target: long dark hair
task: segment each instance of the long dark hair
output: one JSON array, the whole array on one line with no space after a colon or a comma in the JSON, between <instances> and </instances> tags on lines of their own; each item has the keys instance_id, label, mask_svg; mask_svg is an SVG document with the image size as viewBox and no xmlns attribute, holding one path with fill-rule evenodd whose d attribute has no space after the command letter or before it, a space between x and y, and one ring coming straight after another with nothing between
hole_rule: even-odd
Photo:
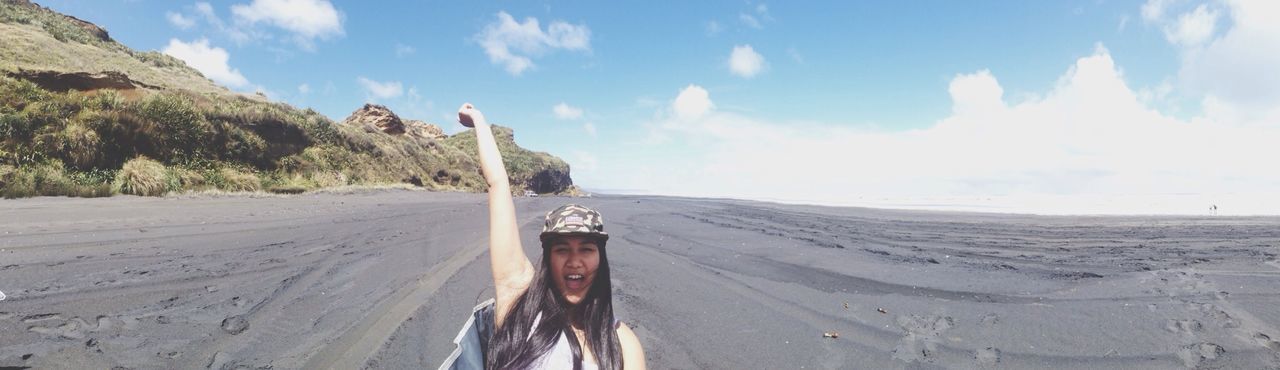
<instances>
[{"instance_id":1,"label":"long dark hair","mask_svg":"<svg viewBox=\"0 0 1280 370\"><path fill-rule=\"evenodd\" d=\"M565 335L573 354L574 370L582 370L583 355L578 339L571 326L569 305L555 286L550 265L550 250L545 243L540 266L528 288L521 294L507 314L501 327L497 328L489 344L486 362L486 369L522 369L530 367L544 354L551 350L560 335ZM600 370L622 369L622 361L619 342L615 331L609 266L607 256L607 249L601 240L598 247L600 261L593 283L586 296L577 306L584 333ZM537 329L530 334L534 319L541 312L541 317Z\"/></svg>"}]
</instances>

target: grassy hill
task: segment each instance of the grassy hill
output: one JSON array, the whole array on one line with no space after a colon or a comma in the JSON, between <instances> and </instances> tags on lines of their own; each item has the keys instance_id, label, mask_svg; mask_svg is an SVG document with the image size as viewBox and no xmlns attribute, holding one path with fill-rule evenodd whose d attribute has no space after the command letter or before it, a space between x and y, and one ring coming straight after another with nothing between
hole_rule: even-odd
<instances>
[{"instance_id":1,"label":"grassy hill","mask_svg":"<svg viewBox=\"0 0 1280 370\"><path fill-rule=\"evenodd\" d=\"M434 190L480 191L486 189L477 165L474 134L470 131L443 139L392 135L334 121L309 109L302 110L258 96L235 93L214 83L179 60L154 52L136 52L110 39L104 29L21 0L0 0L0 119L0 194L7 198L42 195L103 196L121 193L155 196L176 191L208 190L298 192L328 187L406 183ZM567 163L549 154L529 151L515 145L511 129L498 128L499 142L515 191L534 190L541 193L574 193ZM69 89L52 87L28 76L31 71L114 73L125 75L134 87Z\"/></svg>"}]
</instances>

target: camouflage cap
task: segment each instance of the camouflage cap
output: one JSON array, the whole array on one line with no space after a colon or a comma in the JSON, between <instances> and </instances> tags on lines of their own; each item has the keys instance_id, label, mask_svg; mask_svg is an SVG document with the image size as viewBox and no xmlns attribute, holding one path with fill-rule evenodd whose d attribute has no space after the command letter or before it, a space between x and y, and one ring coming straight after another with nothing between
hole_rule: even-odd
<instances>
[{"instance_id":1,"label":"camouflage cap","mask_svg":"<svg viewBox=\"0 0 1280 370\"><path fill-rule=\"evenodd\" d=\"M568 204L546 213L544 225L539 239L545 244L551 237L562 235L574 235L595 236L599 242L607 241L608 235L604 230L603 216L598 212L587 207L575 204Z\"/></svg>"}]
</instances>

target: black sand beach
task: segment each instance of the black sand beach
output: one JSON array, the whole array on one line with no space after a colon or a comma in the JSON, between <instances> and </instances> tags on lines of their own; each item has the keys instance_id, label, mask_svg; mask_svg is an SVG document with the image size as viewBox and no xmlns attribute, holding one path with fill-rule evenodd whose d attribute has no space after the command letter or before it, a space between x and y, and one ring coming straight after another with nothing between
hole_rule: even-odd
<instances>
[{"instance_id":1,"label":"black sand beach","mask_svg":"<svg viewBox=\"0 0 1280 370\"><path fill-rule=\"evenodd\" d=\"M1279 368L1280 357L1280 217L1054 217L837 208L684 198L608 196L593 198L519 198L516 203L527 253L538 257L537 234L543 212L570 201L598 208L606 217L617 315L638 332L651 368L773 369L784 368ZM473 305L492 296L487 250L487 212L484 194L377 191L357 194L313 194L285 197L106 198L98 199L41 198L0 201L0 292L0 367L65 368L435 368L452 348L451 340Z\"/></svg>"}]
</instances>

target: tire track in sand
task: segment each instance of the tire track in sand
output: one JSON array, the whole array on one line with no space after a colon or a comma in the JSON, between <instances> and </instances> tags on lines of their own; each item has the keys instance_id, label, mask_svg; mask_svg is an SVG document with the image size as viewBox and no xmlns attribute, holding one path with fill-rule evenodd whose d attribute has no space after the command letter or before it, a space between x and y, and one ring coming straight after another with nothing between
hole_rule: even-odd
<instances>
[{"instance_id":1,"label":"tire track in sand","mask_svg":"<svg viewBox=\"0 0 1280 370\"><path fill-rule=\"evenodd\" d=\"M424 305L447 280L488 251L486 238L474 244L463 248L419 277L417 281L403 287L383 303L373 308L372 312L333 341L328 343L309 359L303 369L363 369L370 358L374 356L401 325L405 321L420 307ZM542 222L540 218L518 226L522 229Z\"/></svg>"}]
</instances>

